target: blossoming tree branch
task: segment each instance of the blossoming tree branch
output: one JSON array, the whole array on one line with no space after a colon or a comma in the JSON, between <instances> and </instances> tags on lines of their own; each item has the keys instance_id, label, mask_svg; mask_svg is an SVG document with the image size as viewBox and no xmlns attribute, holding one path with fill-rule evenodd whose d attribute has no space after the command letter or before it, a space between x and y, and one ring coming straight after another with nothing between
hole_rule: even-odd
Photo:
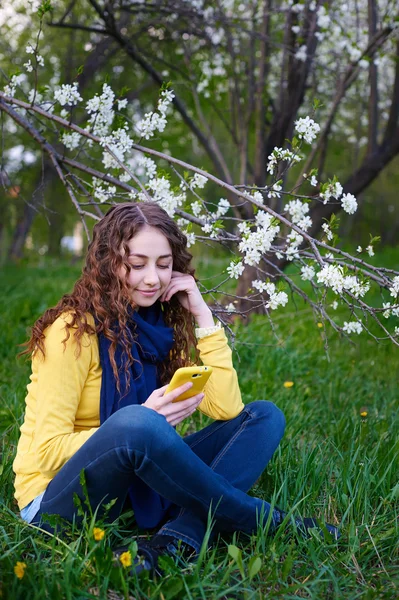
<instances>
[{"instance_id":1,"label":"blossoming tree branch","mask_svg":"<svg viewBox=\"0 0 399 600\"><path fill-rule=\"evenodd\" d=\"M347 335L359 335L364 331L376 339L390 339L399 346L399 327L391 322L399 317L399 273L369 263L367 259L374 254L374 238L366 248L358 247L354 255L339 247L337 211L354 214L358 207L354 180L360 192L367 181L367 165L378 156L380 162L388 161L399 151L398 138L391 135L398 130L398 108L393 104L399 92L399 62L393 72L393 103L386 115L386 128L382 143L373 133L365 161L348 182L341 184L337 177L323 177L327 141L338 106L364 60L368 62L395 29L392 22L379 31L370 31L364 51L354 55L344 74L334 102L327 110L315 99L307 115L297 116L299 106L294 107L296 116L284 131L292 133L288 139L269 134L268 144L258 145L254 166L248 165L250 137L241 129L242 138L238 146L241 165L237 183L227 165L212 133L203 119L206 141L213 156L218 162L217 175L175 157L172 152L154 149L150 143L163 135L177 110L184 119L185 107L168 85L161 85L157 106L145 113L129 104L128 98L117 95L109 83L102 84L93 96L85 98L77 82L58 84L41 89L38 84L45 59L40 49L43 20L52 10L51 2L43 2L39 9L39 35L27 45L23 72L12 75L0 94L0 110L14 126L24 131L46 157L80 216L88 234L87 219L101 219L104 206L123 200L140 201L150 199L160 204L179 224L186 234L190 245L197 243L222 244L232 255L226 263L223 281L202 290L212 295L215 315L225 323L233 313L244 315L253 310L262 311L270 315L298 295L312 307L318 319ZM306 65L330 18L324 6L311 2L303 4L288 4L285 10L290 20L290 34L298 35L302 26L307 43L292 51L289 60ZM221 3L223 14L204 8L201 2L180 4L199 20L207 9L209 24L206 34L214 45L216 32L232 40L220 55L233 59L235 39L241 40L244 15L236 39L226 2ZM147 3L114 3L104 8L92 0L92 5L107 28L113 27L113 36L131 8L139 9ZM200 117L199 94L206 96L217 68L209 66L194 92ZM381 302L376 305L368 299L373 288L379 289ZM270 6L265 2L258 18L270 19ZM238 286L235 295L225 290L231 280L238 280ZM338 305L345 307L346 317L335 317ZM238 104L234 110L239 121L242 117ZM266 51L266 41L261 38L261 53ZM282 142L270 147L272 139ZM65 18L58 25L66 25Z\"/></svg>"}]
</instances>

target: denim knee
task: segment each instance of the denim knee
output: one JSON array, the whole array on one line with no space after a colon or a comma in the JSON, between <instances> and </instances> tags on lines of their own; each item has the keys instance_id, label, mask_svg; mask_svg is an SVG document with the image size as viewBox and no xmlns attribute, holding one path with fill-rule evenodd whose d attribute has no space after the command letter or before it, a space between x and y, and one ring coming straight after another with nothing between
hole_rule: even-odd
<instances>
[{"instance_id":1,"label":"denim knee","mask_svg":"<svg viewBox=\"0 0 399 600\"><path fill-rule=\"evenodd\" d=\"M286 423L284 413L272 402L264 400L257 400L246 405L246 408L251 415L265 422L265 426L269 428L271 427L280 434L280 438L283 437Z\"/></svg>"},{"instance_id":2,"label":"denim knee","mask_svg":"<svg viewBox=\"0 0 399 600\"><path fill-rule=\"evenodd\" d=\"M170 433L175 433L173 429L164 416L160 415L156 411L140 405L130 405L119 410L108 419L104 425L111 429L114 436L120 442L125 442L129 447L132 443L137 447L144 445L151 446L154 440L158 442L166 437Z\"/></svg>"}]
</instances>

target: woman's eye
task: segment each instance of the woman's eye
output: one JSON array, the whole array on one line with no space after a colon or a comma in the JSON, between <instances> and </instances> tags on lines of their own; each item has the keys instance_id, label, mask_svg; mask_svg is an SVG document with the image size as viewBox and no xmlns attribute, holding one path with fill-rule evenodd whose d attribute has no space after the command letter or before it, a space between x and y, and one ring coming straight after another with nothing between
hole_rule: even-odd
<instances>
[{"instance_id":1,"label":"woman's eye","mask_svg":"<svg viewBox=\"0 0 399 600\"><path fill-rule=\"evenodd\" d=\"M159 265L159 268L164 269L169 269L170 267L170 265Z\"/></svg>"},{"instance_id":2,"label":"woman's eye","mask_svg":"<svg viewBox=\"0 0 399 600\"><path fill-rule=\"evenodd\" d=\"M143 268L143 265L131 265L131 268L135 270L138 270Z\"/></svg>"}]
</instances>

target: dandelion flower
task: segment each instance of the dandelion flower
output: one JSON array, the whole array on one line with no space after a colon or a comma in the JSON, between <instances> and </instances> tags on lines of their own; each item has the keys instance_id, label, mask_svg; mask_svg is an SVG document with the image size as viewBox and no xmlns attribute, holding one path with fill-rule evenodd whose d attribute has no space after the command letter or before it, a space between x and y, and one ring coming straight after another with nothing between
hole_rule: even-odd
<instances>
[{"instance_id":1,"label":"dandelion flower","mask_svg":"<svg viewBox=\"0 0 399 600\"><path fill-rule=\"evenodd\" d=\"M318 328L322 328L323 327L323 323L319 322L318 321L317 326Z\"/></svg>"},{"instance_id":2,"label":"dandelion flower","mask_svg":"<svg viewBox=\"0 0 399 600\"><path fill-rule=\"evenodd\" d=\"M290 381L285 381L283 385L286 388L290 388L294 386L294 382Z\"/></svg>"},{"instance_id":3,"label":"dandelion flower","mask_svg":"<svg viewBox=\"0 0 399 600\"><path fill-rule=\"evenodd\" d=\"M24 576L27 565L23 562L17 561L16 565L14 567L14 572L17 577L17 578L22 579Z\"/></svg>"},{"instance_id":4,"label":"dandelion flower","mask_svg":"<svg viewBox=\"0 0 399 600\"><path fill-rule=\"evenodd\" d=\"M104 538L105 534L105 532L103 529L96 527L94 527L93 532L93 536L95 540L96 541L100 541Z\"/></svg>"},{"instance_id":5,"label":"dandelion flower","mask_svg":"<svg viewBox=\"0 0 399 600\"><path fill-rule=\"evenodd\" d=\"M127 552L123 552L120 556L119 559L122 564L124 568L130 567L132 564L132 557L130 551L125 551Z\"/></svg>"},{"instance_id":6,"label":"dandelion flower","mask_svg":"<svg viewBox=\"0 0 399 600\"><path fill-rule=\"evenodd\" d=\"M361 413L360 411L360 416L363 417L367 417L368 413L367 411L362 411Z\"/></svg>"}]
</instances>

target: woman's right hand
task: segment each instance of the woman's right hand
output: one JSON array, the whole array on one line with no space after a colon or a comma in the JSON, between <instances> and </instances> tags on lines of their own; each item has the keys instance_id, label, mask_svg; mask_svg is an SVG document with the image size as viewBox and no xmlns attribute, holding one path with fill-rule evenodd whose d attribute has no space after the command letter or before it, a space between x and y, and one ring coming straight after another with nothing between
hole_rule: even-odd
<instances>
[{"instance_id":1,"label":"woman's right hand","mask_svg":"<svg viewBox=\"0 0 399 600\"><path fill-rule=\"evenodd\" d=\"M149 408L164 416L173 427L192 414L193 414L204 397L204 393L201 393L182 401L176 402L172 402L179 396L188 390L193 386L192 381L182 385L170 392L166 394L167 385L153 391L152 393L142 406Z\"/></svg>"}]
</instances>

